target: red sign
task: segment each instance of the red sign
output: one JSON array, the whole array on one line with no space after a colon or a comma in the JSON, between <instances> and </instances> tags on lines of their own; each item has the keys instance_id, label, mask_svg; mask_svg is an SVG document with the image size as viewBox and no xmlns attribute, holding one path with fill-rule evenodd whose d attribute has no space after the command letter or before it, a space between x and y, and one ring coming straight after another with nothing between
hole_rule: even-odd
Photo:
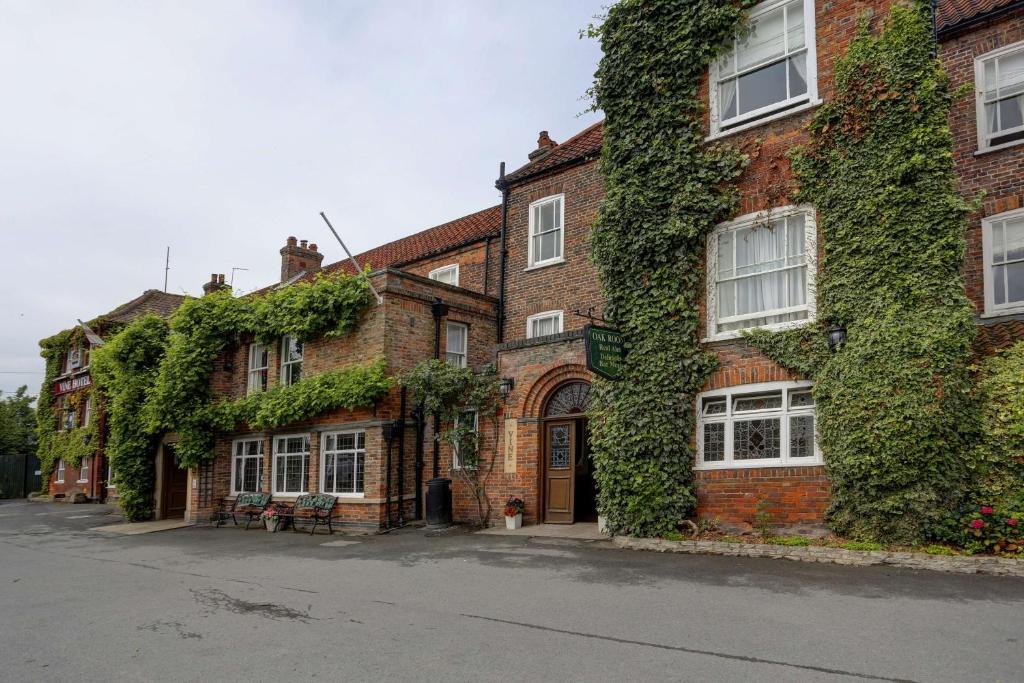
<instances>
[{"instance_id":1,"label":"red sign","mask_svg":"<svg viewBox=\"0 0 1024 683\"><path fill-rule=\"evenodd\" d=\"M88 373L79 376L57 381L54 386L53 395L61 395L85 387L91 386L91 377Z\"/></svg>"}]
</instances>

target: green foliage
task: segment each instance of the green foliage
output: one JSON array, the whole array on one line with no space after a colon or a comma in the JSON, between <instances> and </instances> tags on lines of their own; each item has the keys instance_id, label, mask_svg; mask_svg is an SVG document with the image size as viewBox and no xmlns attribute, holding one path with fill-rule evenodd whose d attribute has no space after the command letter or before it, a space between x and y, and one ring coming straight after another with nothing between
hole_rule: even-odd
<instances>
[{"instance_id":1,"label":"green foliage","mask_svg":"<svg viewBox=\"0 0 1024 683\"><path fill-rule=\"evenodd\" d=\"M872 35L866 22L847 53L836 65L835 96L818 110L810 126L811 143L794 155L793 167L800 184L799 199L817 207L825 251L817 291L819 320L844 323L849 337L845 346L833 355L826 352L821 327L775 335L758 332L747 335L748 340L778 362L815 378L818 431L833 487L828 519L835 532L858 538L909 544L919 543L959 503L971 479L970 445L977 428L968 367L975 329L960 270L965 250L966 215L973 209L956 192L948 116L954 96L940 63L931 54L934 42L922 4L915 7L895 6L881 35Z\"/></svg>"},{"instance_id":2,"label":"green foliage","mask_svg":"<svg viewBox=\"0 0 1024 683\"><path fill-rule=\"evenodd\" d=\"M149 394L154 386L161 361L165 354L169 331L167 322L156 315L147 315L132 322L92 352L91 371L96 386L103 393L108 431L105 452L115 474L120 506L123 514L129 521L148 519L152 512L155 477L154 459L160 433L152 431L140 417Z\"/></svg>"},{"instance_id":3,"label":"green foliage","mask_svg":"<svg viewBox=\"0 0 1024 683\"><path fill-rule=\"evenodd\" d=\"M606 114L601 165L606 191L592 235L591 248L607 306L604 313L622 333L626 350L621 381L596 380L591 397L591 442L601 510L612 533L655 537L673 532L696 503L690 487L693 454L690 442L695 426L693 401L716 361L701 350L698 331L705 236L733 212L738 196L730 182L739 175L744 159L734 148L705 144L699 88L707 67L741 25L742 4L711 0L625 0L610 7L603 23L589 32L600 39L604 54L592 89L596 106Z\"/></svg>"},{"instance_id":4,"label":"green foliage","mask_svg":"<svg viewBox=\"0 0 1024 683\"><path fill-rule=\"evenodd\" d=\"M942 545L930 544L919 549L923 552L927 554L933 555L954 556L958 554L954 549Z\"/></svg>"},{"instance_id":5,"label":"green foliage","mask_svg":"<svg viewBox=\"0 0 1024 683\"><path fill-rule=\"evenodd\" d=\"M762 329L741 330L742 336L753 346L770 359L782 366L810 378L814 377L817 370L827 361L829 353L825 329L819 324L810 324L798 328L774 332Z\"/></svg>"},{"instance_id":6,"label":"green foliage","mask_svg":"<svg viewBox=\"0 0 1024 683\"><path fill-rule=\"evenodd\" d=\"M49 478L55 464L60 458L55 456L53 451L54 439L57 433L57 417L54 411L53 383L60 374L64 359L70 347L72 336L72 330L66 330L40 341L41 355L45 362L45 371L44 378L37 401L36 411L37 429L37 454L39 458L44 492L48 488Z\"/></svg>"},{"instance_id":7,"label":"green foliage","mask_svg":"<svg viewBox=\"0 0 1024 683\"><path fill-rule=\"evenodd\" d=\"M984 361L977 384L981 415L982 439L977 448L976 460L979 464L979 490L976 497L985 502L999 501L1024 490L1024 342L1019 342Z\"/></svg>"},{"instance_id":8,"label":"green foliage","mask_svg":"<svg viewBox=\"0 0 1024 683\"><path fill-rule=\"evenodd\" d=\"M878 551L886 549L882 544L876 542L866 541L847 541L845 542L839 543L837 547L847 550L860 551Z\"/></svg>"},{"instance_id":9,"label":"green foliage","mask_svg":"<svg viewBox=\"0 0 1024 683\"><path fill-rule=\"evenodd\" d=\"M144 416L150 431L173 430L180 435L177 454L181 466L194 466L213 454L213 419L225 419L220 411L211 411L212 390L210 381L216 359L228 349L246 337L253 337L265 343L271 343L287 333L305 342L320 336L339 336L353 329L371 300L366 278L341 273L329 276L321 274L311 282L301 282L257 296L234 298L229 291L215 292L201 298L186 300L171 319L171 332L167 352L161 364L155 387L146 405ZM327 391L330 380L322 380L303 395L307 408L318 400L316 390ZM262 405L263 397L253 401ZM276 392L269 401L277 399Z\"/></svg>"},{"instance_id":10,"label":"green foliage","mask_svg":"<svg viewBox=\"0 0 1024 683\"><path fill-rule=\"evenodd\" d=\"M27 386L21 386L14 394L3 397L0 391L0 454L26 454L34 451L36 444L36 416L31 404L35 398L27 393Z\"/></svg>"},{"instance_id":11,"label":"green foliage","mask_svg":"<svg viewBox=\"0 0 1024 683\"><path fill-rule=\"evenodd\" d=\"M805 547L813 545L811 539L801 536L785 535L781 536L769 535L764 538L764 542L770 544L794 547Z\"/></svg>"}]
</instances>

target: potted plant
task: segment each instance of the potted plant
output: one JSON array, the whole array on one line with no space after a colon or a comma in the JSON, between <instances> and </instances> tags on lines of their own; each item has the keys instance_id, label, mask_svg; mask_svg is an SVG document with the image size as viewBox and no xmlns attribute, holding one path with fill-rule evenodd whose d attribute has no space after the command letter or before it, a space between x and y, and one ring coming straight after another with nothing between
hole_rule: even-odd
<instances>
[{"instance_id":1,"label":"potted plant","mask_svg":"<svg viewBox=\"0 0 1024 683\"><path fill-rule=\"evenodd\" d=\"M267 531L272 532L276 531L279 518L279 511L276 505L271 505L262 511L260 516L264 523Z\"/></svg>"},{"instance_id":2,"label":"potted plant","mask_svg":"<svg viewBox=\"0 0 1024 683\"><path fill-rule=\"evenodd\" d=\"M523 515L524 503L522 499L514 496L508 498L505 505L504 514L507 529L517 529L521 528Z\"/></svg>"}]
</instances>

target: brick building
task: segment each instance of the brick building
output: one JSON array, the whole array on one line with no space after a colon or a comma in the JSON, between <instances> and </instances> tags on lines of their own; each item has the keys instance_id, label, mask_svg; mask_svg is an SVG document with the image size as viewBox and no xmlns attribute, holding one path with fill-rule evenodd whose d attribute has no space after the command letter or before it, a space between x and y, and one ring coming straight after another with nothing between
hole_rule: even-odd
<instances>
[{"instance_id":1,"label":"brick building","mask_svg":"<svg viewBox=\"0 0 1024 683\"><path fill-rule=\"evenodd\" d=\"M524 166L498 179L501 204L359 254L384 302L367 311L357 330L343 338L259 345L247 339L219 360L213 379L216 395L229 398L379 356L394 375L434 356L474 368L494 363L507 391L494 442L484 433L483 459L498 458L485 483L495 522L508 495L524 498L526 523L590 521L596 519L596 497L585 416L592 376L585 366L584 326L600 317L603 303L596 271L589 258L589 232L604 193L599 164L603 126L598 122L559 144L543 131ZM699 514L735 524L750 523L760 500L780 524L818 524L828 503L829 479L815 436L815 411L810 382L773 363L744 341L740 331L756 326L783 330L815 319L815 283L821 249L814 207L790 205L792 176L786 152L808 140L804 129L818 105L832 96L833 67L855 36L861 15L885 16L895 0L767 0L750 10L756 38L735 44L726 58L709 67L702 91L708 105L705 123L708 141L724 140L746 151L751 159L738 182L742 200L737 214L708 237L701 339L721 362L698 398L695 472ZM975 94L958 102L951 116L957 173L964 196L987 192L982 210L970 220L965 270L967 291L977 310L980 355L1024 337L1024 3L1020 0L939 0L936 18L939 52L956 85L972 84ZM426 478L453 475L453 455L433 440L434 429L395 388L369 410L335 411L270 432L243 431L218 435L215 458L190 474L187 516L202 520L220 498L259 489L286 501L305 491L339 495L335 514L341 523L375 529L415 516ZM323 271L353 270L346 260L321 268L323 256L314 245L290 237L282 250L280 288ZM466 486L453 476L456 518L474 518L476 505ZM754 232L769 208L773 230Z\"/></svg>"},{"instance_id":2,"label":"brick building","mask_svg":"<svg viewBox=\"0 0 1024 683\"><path fill-rule=\"evenodd\" d=\"M48 485L48 493L56 499L70 499L80 493L93 502L117 498L117 490L110 466L105 456L106 426L102 399L94 395L89 361L92 349L103 341L103 337L145 314L155 314L167 319L177 308L185 297L156 290L147 290L140 296L97 318L90 325L80 325L74 329L71 346L63 360L61 371L54 381L51 391L54 398L53 407L58 430L65 431L88 425L95 418L96 432L93 453L82 460L80 467L76 468L61 460L55 463Z\"/></svg>"}]
</instances>

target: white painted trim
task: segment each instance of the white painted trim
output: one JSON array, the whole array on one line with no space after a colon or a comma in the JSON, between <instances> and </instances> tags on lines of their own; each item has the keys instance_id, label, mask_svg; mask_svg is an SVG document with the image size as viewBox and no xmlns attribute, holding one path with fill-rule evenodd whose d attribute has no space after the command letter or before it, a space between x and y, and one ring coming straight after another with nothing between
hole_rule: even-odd
<instances>
[{"instance_id":1,"label":"white painted trim","mask_svg":"<svg viewBox=\"0 0 1024 683\"><path fill-rule=\"evenodd\" d=\"M365 466L367 453L366 442L366 430L361 428L334 430L321 433L319 465L319 492L335 495L340 498L355 499L365 498L365 480L366 470ZM347 492L329 491L324 488L324 483L326 479L326 458L327 452L325 446L327 436L339 436L337 435L350 434L356 435L363 434L364 438L364 449L347 449L341 450L335 449L332 453L344 453L355 452L357 461L362 460L364 472L364 491L358 492ZM337 481L334 486L337 488Z\"/></svg>"},{"instance_id":2,"label":"white painted trim","mask_svg":"<svg viewBox=\"0 0 1024 683\"><path fill-rule=\"evenodd\" d=\"M247 382L246 392L248 395L265 389L261 386L254 387L253 378L254 373L266 372L269 378L269 350L266 345L257 342L253 342L248 345L247 372L246 378ZM262 350L262 353L266 353L267 359L265 364L260 366L254 367L254 353L257 349Z\"/></svg>"},{"instance_id":3,"label":"white painted trim","mask_svg":"<svg viewBox=\"0 0 1024 683\"><path fill-rule=\"evenodd\" d=\"M994 317L1024 312L1024 302L1017 302L1007 303L997 306L994 302L994 289L992 257L993 253L992 236L992 224L1019 217L1024 217L1024 208L988 216L982 219L984 313L982 317Z\"/></svg>"},{"instance_id":4,"label":"white painted trim","mask_svg":"<svg viewBox=\"0 0 1024 683\"><path fill-rule=\"evenodd\" d=\"M66 466L63 459L59 459L55 471L55 483L61 484L65 483L66 470Z\"/></svg>"},{"instance_id":5,"label":"white painted trim","mask_svg":"<svg viewBox=\"0 0 1024 683\"><path fill-rule=\"evenodd\" d=\"M460 268L458 263L454 263L433 270L428 273L428 278L432 280L438 281L444 284L448 284L454 286L459 286ZM454 270L455 276L455 281L451 283L440 281L438 277L439 274Z\"/></svg>"},{"instance_id":6,"label":"white painted trim","mask_svg":"<svg viewBox=\"0 0 1024 683\"><path fill-rule=\"evenodd\" d=\"M984 110L984 93L985 89L984 74L984 62L994 58L1000 58L1019 51L1024 51L1024 41L1019 41L974 57L976 112L976 125L978 144L977 154L998 150L1024 143L1024 139L1009 142L998 145L987 145L988 134L986 128L986 120Z\"/></svg>"},{"instance_id":7,"label":"white painted trim","mask_svg":"<svg viewBox=\"0 0 1024 683\"><path fill-rule=\"evenodd\" d=\"M790 329L806 325L816 319L817 231L816 211L811 205L792 205L744 215L718 225L707 237L706 260L706 336L703 342L722 341L742 337L742 330L717 331L717 298L718 236L725 231L743 229L760 222L796 215L804 215L804 239L807 292L805 307L794 307L794 311L806 309L807 317L802 320L786 321L754 328L742 328L747 330L758 329L775 330ZM765 312L757 317L764 317L780 314L776 312Z\"/></svg>"},{"instance_id":8,"label":"white painted trim","mask_svg":"<svg viewBox=\"0 0 1024 683\"><path fill-rule=\"evenodd\" d=\"M312 436L311 432L298 432L300 433L280 434L275 434L271 436L272 441L271 444L272 454L271 463L272 469L271 473L270 488L273 495L279 497L295 497L308 494L309 490L281 492L277 490L276 464L279 456L296 456L305 455L306 459L306 479L308 487L309 476L308 472L311 448ZM277 448L277 439L299 438L297 437L306 437L309 442L309 449L304 454L300 453L278 453Z\"/></svg>"},{"instance_id":9,"label":"white painted trim","mask_svg":"<svg viewBox=\"0 0 1024 683\"><path fill-rule=\"evenodd\" d=\"M530 203L528 207L528 270L563 262L565 261L564 241L566 228L564 219L565 205L564 193L548 196ZM557 200L559 204L559 256L543 261L535 261L533 244L534 216L533 207L552 202Z\"/></svg>"},{"instance_id":10,"label":"white painted trim","mask_svg":"<svg viewBox=\"0 0 1024 683\"><path fill-rule=\"evenodd\" d=\"M460 365L458 367L464 368L468 366L469 327L466 323L448 320L446 323L445 334L445 358L447 363L447 354L451 353L460 354L462 358ZM450 351L449 341L450 337L449 332L452 326L457 326L462 328L464 332L463 337L465 343L461 351Z\"/></svg>"},{"instance_id":11,"label":"white painted trim","mask_svg":"<svg viewBox=\"0 0 1024 683\"><path fill-rule=\"evenodd\" d=\"M295 336L286 334L281 337L279 358L280 378L280 383L285 386L290 386L295 383L286 383L285 379L286 375L286 369L294 365L300 365L300 373L302 372L301 368L304 361L305 346L304 342L302 356L299 360L286 361L286 342Z\"/></svg>"},{"instance_id":12,"label":"white painted trim","mask_svg":"<svg viewBox=\"0 0 1024 683\"><path fill-rule=\"evenodd\" d=\"M265 439L264 437L251 437L241 437L233 439L231 443L231 453L230 462L231 466L230 479L230 487L231 495L237 495L241 493L250 493L247 491L241 491L237 488L236 473L236 459L241 458L259 458L261 463L265 463ZM244 455L240 456L236 454L236 447L238 443L245 443L247 442L257 442L261 444L261 448L264 452L258 455ZM262 490L262 476L259 484L261 492ZM264 468L264 464L260 464L260 469L261 473Z\"/></svg>"},{"instance_id":13,"label":"white painted trim","mask_svg":"<svg viewBox=\"0 0 1024 683\"><path fill-rule=\"evenodd\" d=\"M813 382L806 380L770 382L740 385L703 392L697 396L694 407L697 417L695 470L745 469L775 467L822 466L824 462L817 435L817 422L816 409L803 408L792 410L789 406L789 395L791 391L812 388ZM780 449L785 455L779 459L732 460L732 426L736 419L745 420L777 417L780 421ZM815 415L814 457L793 459L788 456L789 440L789 417L808 414ZM775 392L782 391L782 408L741 414L733 416L732 395ZM706 423L726 424L724 435L725 460L703 463L703 430ZM726 396L726 415L715 418L708 418L703 415L702 404L704 398Z\"/></svg>"},{"instance_id":14,"label":"white painted trim","mask_svg":"<svg viewBox=\"0 0 1024 683\"><path fill-rule=\"evenodd\" d=\"M816 44L816 21L814 0L804 0L804 38L806 54L806 67L807 93L730 119L735 124L724 129L720 120L718 94L719 67L717 58L710 64L708 73L710 128L708 139L716 139L809 109L819 104ZM748 22L789 2L792 0L766 0L748 11ZM805 100L804 104L793 105Z\"/></svg>"},{"instance_id":15,"label":"white painted trim","mask_svg":"<svg viewBox=\"0 0 1024 683\"><path fill-rule=\"evenodd\" d=\"M566 262L564 258L559 258L546 261L539 264L527 267L523 269L523 272L527 272L536 270L565 263Z\"/></svg>"},{"instance_id":16,"label":"white painted trim","mask_svg":"<svg viewBox=\"0 0 1024 683\"><path fill-rule=\"evenodd\" d=\"M557 317L557 330L551 334L558 334L562 332L564 328L564 314L563 310L552 310L534 314L527 317L526 326L526 339L538 338L531 334L533 322L537 320L554 317Z\"/></svg>"}]
</instances>

